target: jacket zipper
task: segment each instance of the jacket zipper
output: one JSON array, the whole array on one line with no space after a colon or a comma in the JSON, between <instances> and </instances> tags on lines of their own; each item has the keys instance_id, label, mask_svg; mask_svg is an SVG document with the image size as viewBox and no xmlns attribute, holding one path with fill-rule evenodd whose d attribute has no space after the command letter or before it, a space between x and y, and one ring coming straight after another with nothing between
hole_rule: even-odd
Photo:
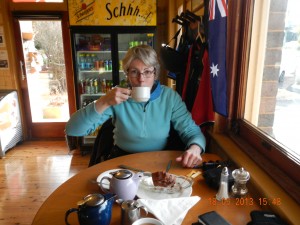
<instances>
[{"instance_id":1,"label":"jacket zipper","mask_svg":"<svg viewBox=\"0 0 300 225\"><path fill-rule=\"evenodd\" d=\"M146 120L146 108L149 102L150 101L146 102L143 106L143 113L144 111L143 116L143 122L142 137L143 137L147 136L146 129L144 128L146 128L145 124Z\"/></svg>"}]
</instances>

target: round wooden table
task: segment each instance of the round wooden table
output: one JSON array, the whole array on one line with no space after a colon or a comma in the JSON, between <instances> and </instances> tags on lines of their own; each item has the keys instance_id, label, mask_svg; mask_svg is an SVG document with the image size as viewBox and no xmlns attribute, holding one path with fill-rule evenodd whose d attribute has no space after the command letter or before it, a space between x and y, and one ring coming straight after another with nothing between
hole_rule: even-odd
<instances>
[{"instance_id":1,"label":"round wooden table","mask_svg":"<svg viewBox=\"0 0 300 225\"><path fill-rule=\"evenodd\" d=\"M146 171L154 172L164 170L169 160L173 160L171 168L169 172L178 175L188 175L193 169L184 168L174 160L182 153L179 151L158 151L156 152L149 152L133 154L120 157L97 164L82 171L68 180L60 186L47 198L38 211L33 221L32 225L57 225L64 224L65 212L70 208L77 208L77 202L87 195L93 193L102 193L98 185L90 182L90 180L95 180L103 172L109 170L118 168L119 165L123 164ZM194 180L192 195L201 197L201 200L189 210L182 224L185 225L190 225L198 220L198 215L211 211L216 211L233 225L246 225L250 220L250 211L261 209L248 195L246 200L242 201L232 198L227 201L221 202L215 201L215 196L217 191L209 187L201 175L199 175ZM112 216L111 225L120 225L121 217L121 207L115 203L112 210ZM216 160L220 159L217 155L205 153L203 156L203 161ZM79 224L76 213L72 213L69 217L70 224L75 225Z\"/></svg>"}]
</instances>

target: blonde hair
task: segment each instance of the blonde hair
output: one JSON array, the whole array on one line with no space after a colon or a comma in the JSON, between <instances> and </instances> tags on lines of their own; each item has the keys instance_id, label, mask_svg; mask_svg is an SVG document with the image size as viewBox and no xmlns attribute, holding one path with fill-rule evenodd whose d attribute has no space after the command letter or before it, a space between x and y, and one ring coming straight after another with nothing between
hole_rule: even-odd
<instances>
[{"instance_id":1,"label":"blonde hair","mask_svg":"<svg viewBox=\"0 0 300 225\"><path fill-rule=\"evenodd\" d=\"M129 49L122 61L122 65L124 73L128 73L127 72L133 60L138 59L142 61L146 66L153 67L155 68L155 79L158 79L160 72L160 66L156 51L150 46L146 45L138 45L140 46L136 46Z\"/></svg>"}]
</instances>

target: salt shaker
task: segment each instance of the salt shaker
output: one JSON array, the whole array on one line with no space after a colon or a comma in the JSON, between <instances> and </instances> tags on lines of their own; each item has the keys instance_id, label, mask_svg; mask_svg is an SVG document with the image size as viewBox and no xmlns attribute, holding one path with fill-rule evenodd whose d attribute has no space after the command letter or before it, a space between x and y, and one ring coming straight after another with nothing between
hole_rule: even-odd
<instances>
[{"instance_id":1,"label":"salt shaker","mask_svg":"<svg viewBox=\"0 0 300 225\"><path fill-rule=\"evenodd\" d=\"M229 174L227 166L226 168L225 166L222 170L220 181L219 189L216 195L216 199L219 201L222 201L222 199L227 199L229 198L228 189L228 180Z\"/></svg>"},{"instance_id":2,"label":"salt shaker","mask_svg":"<svg viewBox=\"0 0 300 225\"><path fill-rule=\"evenodd\" d=\"M247 181L250 179L250 175L242 166L242 168L234 170L232 173L233 179L234 177L234 184L231 189L232 190L232 194L237 197L241 197L247 194L248 190L246 186Z\"/></svg>"}]
</instances>

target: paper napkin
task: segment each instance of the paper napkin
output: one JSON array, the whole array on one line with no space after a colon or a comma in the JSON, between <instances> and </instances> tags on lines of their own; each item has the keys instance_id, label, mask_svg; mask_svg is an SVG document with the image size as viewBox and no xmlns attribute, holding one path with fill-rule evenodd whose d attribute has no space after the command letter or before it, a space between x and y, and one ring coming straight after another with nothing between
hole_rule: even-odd
<instances>
[{"instance_id":1,"label":"paper napkin","mask_svg":"<svg viewBox=\"0 0 300 225\"><path fill-rule=\"evenodd\" d=\"M173 198L157 200L151 199L138 199L137 201L148 209L148 211L155 215L156 217L166 225L180 225L185 217L189 209L195 205L200 199L200 197L198 196L192 196L190 197L185 197Z\"/></svg>"}]
</instances>

